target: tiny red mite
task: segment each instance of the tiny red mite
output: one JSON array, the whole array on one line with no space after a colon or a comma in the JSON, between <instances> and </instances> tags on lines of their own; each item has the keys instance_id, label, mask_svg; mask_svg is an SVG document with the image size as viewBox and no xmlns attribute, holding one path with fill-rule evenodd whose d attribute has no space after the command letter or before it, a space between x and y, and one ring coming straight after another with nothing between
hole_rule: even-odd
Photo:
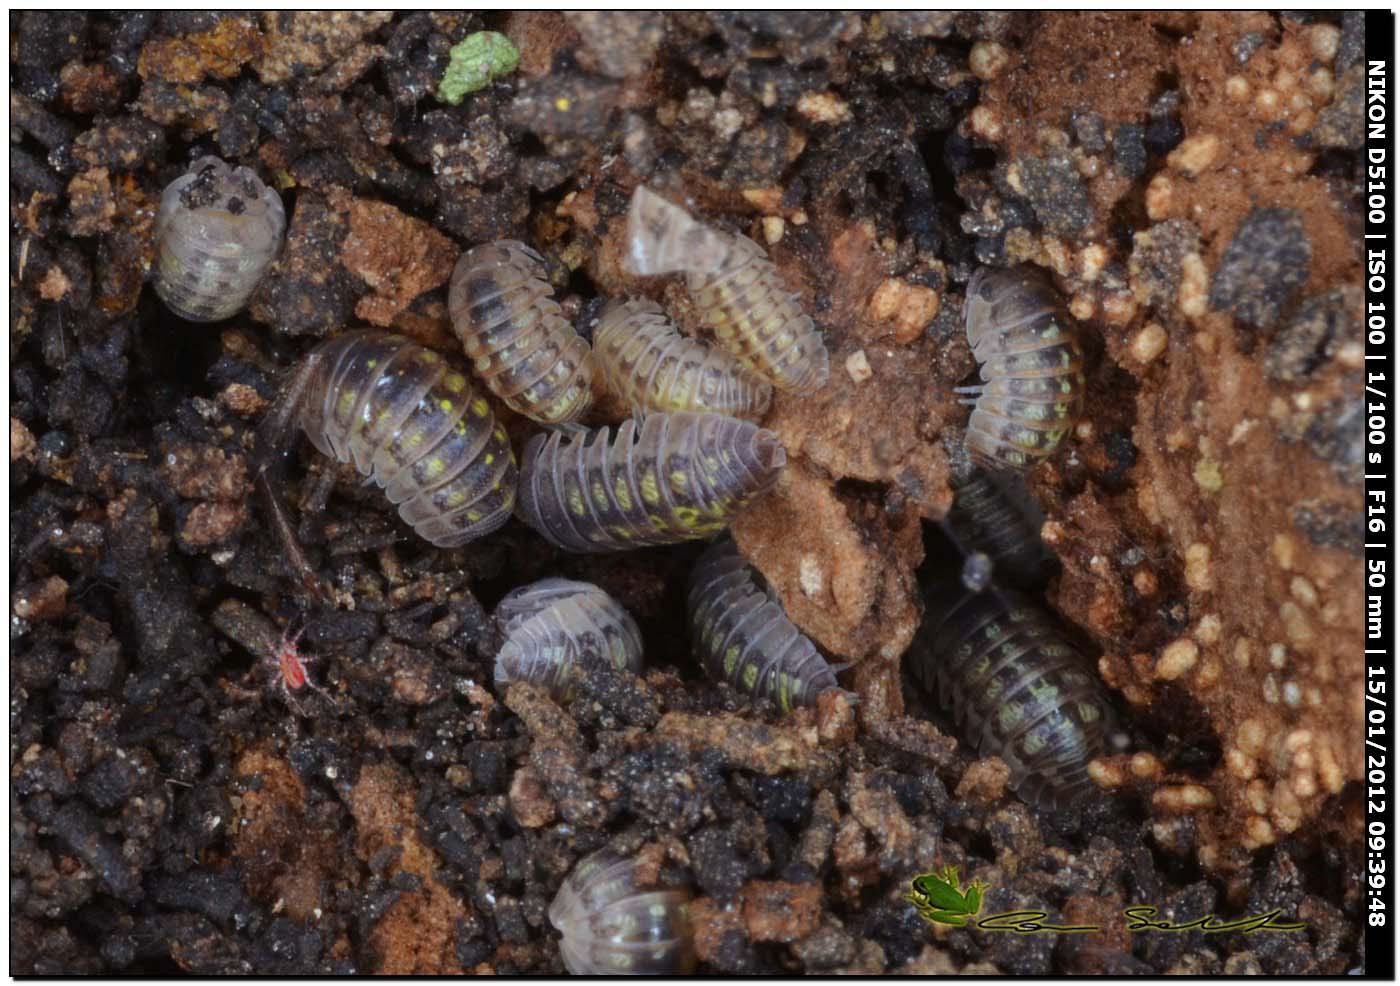
<instances>
[{"instance_id":1,"label":"tiny red mite","mask_svg":"<svg viewBox=\"0 0 1400 986\"><path fill-rule=\"evenodd\" d=\"M293 635L285 630L275 652L269 662L275 664L279 674L277 685L290 705L300 714L301 710L294 693L308 687L333 703L334 699L320 686L311 681L306 672L307 665L315 662L315 658L301 655L297 646L305 627Z\"/></svg>"}]
</instances>

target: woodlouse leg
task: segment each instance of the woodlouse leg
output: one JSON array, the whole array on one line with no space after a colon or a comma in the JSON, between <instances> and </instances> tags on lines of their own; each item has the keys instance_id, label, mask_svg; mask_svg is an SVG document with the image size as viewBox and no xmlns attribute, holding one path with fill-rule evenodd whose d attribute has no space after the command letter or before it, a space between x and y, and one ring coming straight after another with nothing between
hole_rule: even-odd
<instances>
[{"instance_id":1,"label":"woodlouse leg","mask_svg":"<svg viewBox=\"0 0 1400 986\"><path fill-rule=\"evenodd\" d=\"M272 525L282 543L289 562L307 593L318 603L326 603L327 597L319 576L309 561L292 525L283 492L282 465L293 433L296 414L300 407L313 372L320 359L314 354L303 361L281 390L271 410L260 426L257 434L254 455L257 470L256 483L263 496Z\"/></svg>"},{"instance_id":2,"label":"woodlouse leg","mask_svg":"<svg viewBox=\"0 0 1400 986\"><path fill-rule=\"evenodd\" d=\"M279 686L284 699L295 715L302 717L306 717L306 713L298 701L290 688L282 682Z\"/></svg>"}]
</instances>

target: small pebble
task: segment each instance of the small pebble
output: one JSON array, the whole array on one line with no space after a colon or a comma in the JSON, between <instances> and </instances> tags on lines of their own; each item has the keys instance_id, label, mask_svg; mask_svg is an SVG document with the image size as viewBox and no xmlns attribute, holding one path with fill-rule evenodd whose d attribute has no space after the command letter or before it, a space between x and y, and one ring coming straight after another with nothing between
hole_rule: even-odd
<instances>
[{"instance_id":1,"label":"small pebble","mask_svg":"<svg viewBox=\"0 0 1400 986\"><path fill-rule=\"evenodd\" d=\"M1191 318L1203 316L1207 310L1209 278L1203 259L1198 254L1192 253L1183 258L1181 268L1181 277L1178 293L1178 306L1184 315Z\"/></svg>"},{"instance_id":2,"label":"small pebble","mask_svg":"<svg viewBox=\"0 0 1400 986\"><path fill-rule=\"evenodd\" d=\"M1190 588L1197 591L1209 591L1214 585L1211 564L1211 548L1203 543L1197 542L1188 546L1185 553L1185 581Z\"/></svg>"},{"instance_id":3,"label":"small pebble","mask_svg":"<svg viewBox=\"0 0 1400 986\"><path fill-rule=\"evenodd\" d=\"M816 701L818 735L822 743L828 747L844 745L854 740L856 733L856 724L854 710L846 693L840 690L828 690L818 695Z\"/></svg>"},{"instance_id":4,"label":"small pebble","mask_svg":"<svg viewBox=\"0 0 1400 986\"><path fill-rule=\"evenodd\" d=\"M987 107L979 105L973 109L969 117L969 125L974 135L988 142L996 142L1002 137L1002 124L996 113Z\"/></svg>"},{"instance_id":5,"label":"small pebble","mask_svg":"<svg viewBox=\"0 0 1400 986\"><path fill-rule=\"evenodd\" d=\"M1155 808L1169 812L1183 812L1212 807L1215 803L1214 795L1205 787L1193 783L1175 786L1163 787L1154 792L1152 800Z\"/></svg>"},{"instance_id":6,"label":"small pebble","mask_svg":"<svg viewBox=\"0 0 1400 986\"><path fill-rule=\"evenodd\" d=\"M974 44L969 54L968 65L974 75L983 80L991 80L1004 73L1011 61L1011 56L1005 47L994 41L983 40Z\"/></svg>"},{"instance_id":7,"label":"small pebble","mask_svg":"<svg viewBox=\"0 0 1400 986\"><path fill-rule=\"evenodd\" d=\"M1211 167L1218 159L1222 144L1220 138L1213 134L1201 134L1189 137L1169 155L1168 162L1173 168L1190 176L1198 175Z\"/></svg>"},{"instance_id":8,"label":"small pebble","mask_svg":"<svg viewBox=\"0 0 1400 986\"><path fill-rule=\"evenodd\" d=\"M1161 680L1176 680L1197 664L1199 649L1195 642L1184 638L1173 642L1164 648L1155 668L1155 677Z\"/></svg>"},{"instance_id":9,"label":"small pebble","mask_svg":"<svg viewBox=\"0 0 1400 986\"><path fill-rule=\"evenodd\" d=\"M542 780L531 766L520 767L514 774L509 793L509 800L512 812L519 823L526 828L540 828L550 823L555 817L555 804L548 794Z\"/></svg>"},{"instance_id":10,"label":"small pebble","mask_svg":"<svg viewBox=\"0 0 1400 986\"><path fill-rule=\"evenodd\" d=\"M917 339L938 314L941 307L941 298L937 292L923 285L911 284L900 278L889 278L882 282L873 294L868 307L869 316L889 331L895 342L903 344Z\"/></svg>"},{"instance_id":11,"label":"small pebble","mask_svg":"<svg viewBox=\"0 0 1400 986\"><path fill-rule=\"evenodd\" d=\"M11 421L10 448L10 459L12 463L21 459L32 462L35 460L37 443L33 435L22 421L12 416Z\"/></svg>"},{"instance_id":12,"label":"small pebble","mask_svg":"<svg viewBox=\"0 0 1400 986\"><path fill-rule=\"evenodd\" d=\"M1312 51L1319 59L1330 62L1334 59L1338 50L1342 31L1337 26L1330 24L1318 24L1310 28L1307 33L1309 45Z\"/></svg>"},{"instance_id":13,"label":"small pebble","mask_svg":"<svg viewBox=\"0 0 1400 986\"><path fill-rule=\"evenodd\" d=\"M1167 175L1158 173L1149 183L1145 193L1145 208L1150 219L1157 220L1167 219L1171 208L1173 192L1171 180Z\"/></svg>"},{"instance_id":14,"label":"small pebble","mask_svg":"<svg viewBox=\"0 0 1400 986\"><path fill-rule=\"evenodd\" d=\"M1141 363L1150 363L1162 354L1166 350L1168 339L1165 329L1157 323L1149 323L1136 333L1131 343L1130 351L1134 359Z\"/></svg>"},{"instance_id":15,"label":"small pebble","mask_svg":"<svg viewBox=\"0 0 1400 986\"><path fill-rule=\"evenodd\" d=\"M42 621L54 619L62 615L66 604L67 581L57 576L52 576L42 581L32 583L15 592L12 598L12 610L14 615L21 619L32 621Z\"/></svg>"},{"instance_id":16,"label":"small pebble","mask_svg":"<svg viewBox=\"0 0 1400 986\"><path fill-rule=\"evenodd\" d=\"M797 112L806 119L814 123L834 124L849 120L852 115L848 105L832 92L805 93L798 101L796 105Z\"/></svg>"},{"instance_id":17,"label":"small pebble","mask_svg":"<svg viewBox=\"0 0 1400 986\"><path fill-rule=\"evenodd\" d=\"M848 356L845 361L846 370L853 381L858 384L865 382L873 376L873 371L869 364L868 359L863 349L856 351Z\"/></svg>"}]
</instances>

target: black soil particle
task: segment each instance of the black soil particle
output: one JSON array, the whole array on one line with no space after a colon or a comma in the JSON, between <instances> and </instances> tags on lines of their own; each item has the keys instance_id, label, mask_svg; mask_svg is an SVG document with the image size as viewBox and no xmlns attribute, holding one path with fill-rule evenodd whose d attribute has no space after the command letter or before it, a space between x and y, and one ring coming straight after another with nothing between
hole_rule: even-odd
<instances>
[{"instance_id":1,"label":"black soil particle","mask_svg":"<svg viewBox=\"0 0 1400 986\"><path fill-rule=\"evenodd\" d=\"M1307 279L1311 250L1300 215L1294 210L1275 208L1256 208L1242 221L1226 249L1211 282L1210 303L1213 308L1231 310L1238 322L1258 330L1273 330L1283 310Z\"/></svg>"}]
</instances>

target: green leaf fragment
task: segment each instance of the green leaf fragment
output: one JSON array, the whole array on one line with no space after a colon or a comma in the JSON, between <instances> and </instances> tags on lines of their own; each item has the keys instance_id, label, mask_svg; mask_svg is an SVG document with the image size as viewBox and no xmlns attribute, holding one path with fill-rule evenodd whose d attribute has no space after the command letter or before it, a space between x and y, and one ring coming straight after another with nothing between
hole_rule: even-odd
<instances>
[{"instance_id":1,"label":"green leaf fragment","mask_svg":"<svg viewBox=\"0 0 1400 986\"><path fill-rule=\"evenodd\" d=\"M452 105L460 104L465 95L482 89L494 79L517 70L520 59L519 52L508 38L498 32L481 30L468 36L450 50L450 62L437 91L439 101Z\"/></svg>"}]
</instances>

